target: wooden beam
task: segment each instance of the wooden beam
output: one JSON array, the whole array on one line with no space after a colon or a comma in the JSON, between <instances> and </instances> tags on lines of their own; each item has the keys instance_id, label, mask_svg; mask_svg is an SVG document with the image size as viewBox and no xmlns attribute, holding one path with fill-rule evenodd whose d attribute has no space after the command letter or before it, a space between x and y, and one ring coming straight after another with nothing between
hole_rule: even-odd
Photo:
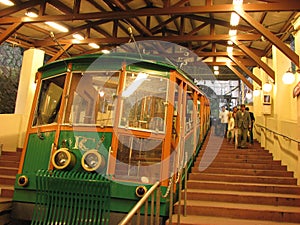
<instances>
[{"instance_id":1,"label":"wooden beam","mask_svg":"<svg viewBox=\"0 0 300 225\"><path fill-rule=\"evenodd\" d=\"M5 41L14 33L21 27L23 23L16 23L10 26L9 27L9 28L0 35L0 44L1 44Z\"/></svg>"},{"instance_id":2,"label":"wooden beam","mask_svg":"<svg viewBox=\"0 0 300 225\"><path fill-rule=\"evenodd\" d=\"M240 16L242 18L248 23L265 37L279 49L281 50L283 54L284 54L293 62L299 67L300 66L299 57L296 53L287 46L277 37L267 29L261 24L254 19L247 13L241 8L237 8L236 11ZM298 3L300 6L299 2Z\"/></svg>"},{"instance_id":3,"label":"wooden beam","mask_svg":"<svg viewBox=\"0 0 300 225\"><path fill-rule=\"evenodd\" d=\"M235 63L254 81L261 87L262 85L262 81L251 72L243 63L239 61L236 57L229 55L229 58Z\"/></svg>"},{"instance_id":4,"label":"wooden beam","mask_svg":"<svg viewBox=\"0 0 300 225\"><path fill-rule=\"evenodd\" d=\"M238 47L244 52L258 64L260 68L261 67L275 82L275 72L265 63L255 54L248 48L242 43L241 42L237 40L233 40L233 41L237 47Z\"/></svg>"},{"instance_id":5,"label":"wooden beam","mask_svg":"<svg viewBox=\"0 0 300 225\"><path fill-rule=\"evenodd\" d=\"M42 22L49 21L69 21L80 20L103 19L124 19L133 18L141 16L169 15L184 15L206 13L227 13L235 11L234 5L230 4L222 4L218 5L193 6L179 7L155 8L145 8L132 10L120 11L98 12L74 14L58 15L47 15L35 18L21 17L4 17L0 18L0 24L7 24L19 22L30 23ZM288 3L279 3L259 4L255 3L243 4L244 11L249 12L272 11L291 11L300 10L300 5L298 0L289 0Z\"/></svg>"},{"instance_id":6,"label":"wooden beam","mask_svg":"<svg viewBox=\"0 0 300 225\"><path fill-rule=\"evenodd\" d=\"M253 84L250 83L238 70L231 65L228 64L228 66L227 64L228 68L232 70L245 84L252 90L253 90Z\"/></svg>"},{"instance_id":7,"label":"wooden beam","mask_svg":"<svg viewBox=\"0 0 300 225\"><path fill-rule=\"evenodd\" d=\"M149 40L157 40L173 42L184 42L188 40L189 41L210 41L227 40L231 40L231 36L227 34L221 34L217 35L205 35L201 36L195 35L190 35L168 36L163 36L165 37L159 36L144 37L138 36L134 38L138 41ZM110 38L94 38L86 39L82 41L79 41L78 44L87 44L91 42L108 43L112 44L116 44L127 43L129 39L129 37L121 37L117 38L113 37L108 37ZM237 39L241 40L250 41L257 40L257 37L260 37L260 35L252 34L240 34L242 35L237 35ZM35 42L36 46L47 45L56 45L54 44L56 43L51 40L40 40L42 41L37 41ZM60 43L64 44L71 43L72 43L72 39L68 39L70 40L60 40Z\"/></svg>"},{"instance_id":8,"label":"wooden beam","mask_svg":"<svg viewBox=\"0 0 300 225\"><path fill-rule=\"evenodd\" d=\"M59 50L52 58L47 61L47 63L53 62L54 61L61 57L67 50L68 52L68 50L72 45L73 44L68 44L64 46L63 45L62 49Z\"/></svg>"}]
</instances>

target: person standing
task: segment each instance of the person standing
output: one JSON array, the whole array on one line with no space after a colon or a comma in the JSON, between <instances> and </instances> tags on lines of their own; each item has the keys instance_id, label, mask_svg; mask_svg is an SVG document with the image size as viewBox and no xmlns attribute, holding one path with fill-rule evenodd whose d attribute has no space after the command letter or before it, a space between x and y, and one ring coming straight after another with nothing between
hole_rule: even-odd
<instances>
[{"instance_id":1,"label":"person standing","mask_svg":"<svg viewBox=\"0 0 300 225\"><path fill-rule=\"evenodd\" d=\"M247 139L248 129L252 128L251 127L251 121L250 114L249 112L245 110L245 105L243 104L242 103L240 111L237 112L236 117L236 125L239 130L238 144L238 148L247 148L246 141L247 143Z\"/></svg>"},{"instance_id":2,"label":"person standing","mask_svg":"<svg viewBox=\"0 0 300 225\"><path fill-rule=\"evenodd\" d=\"M253 140L253 128L255 120L254 113L249 111L249 107L246 107L245 110L249 112L251 120L251 128L249 128L249 141L252 145L254 141Z\"/></svg>"},{"instance_id":3,"label":"person standing","mask_svg":"<svg viewBox=\"0 0 300 225\"><path fill-rule=\"evenodd\" d=\"M221 135L224 135L222 136L227 137L227 136L226 133L227 135L228 123L228 116L229 112L230 111L226 110L225 106L222 106L221 110L219 114L219 118L221 123Z\"/></svg>"}]
</instances>

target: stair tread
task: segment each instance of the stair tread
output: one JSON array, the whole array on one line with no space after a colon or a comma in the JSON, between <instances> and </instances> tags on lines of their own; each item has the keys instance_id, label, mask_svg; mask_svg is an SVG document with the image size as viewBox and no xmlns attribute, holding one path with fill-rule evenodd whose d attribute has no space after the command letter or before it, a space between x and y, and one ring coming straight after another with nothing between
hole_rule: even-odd
<instances>
[{"instance_id":1,"label":"stair tread","mask_svg":"<svg viewBox=\"0 0 300 225\"><path fill-rule=\"evenodd\" d=\"M217 190L212 190L210 189L206 190L200 189L202 190L189 188L190 189L187 189L188 194L189 192L209 194L218 194L235 195L244 196L263 197L268 197L293 198L300 199L300 195L292 194L271 193L267 192L255 192L239 191L235 191Z\"/></svg>"},{"instance_id":2,"label":"stair tread","mask_svg":"<svg viewBox=\"0 0 300 225\"><path fill-rule=\"evenodd\" d=\"M8 203L12 201L12 198L4 197L0 197L0 203Z\"/></svg>"},{"instance_id":3,"label":"stair tread","mask_svg":"<svg viewBox=\"0 0 300 225\"><path fill-rule=\"evenodd\" d=\"M276 222L272 221L253 220L245 219L238 219L223 217L202 216L194 215L189 215L185 217L185 216L181 215L180 220L180 224L183 225L299 225L299 223ZM177 220L177 215L173 214L172 219L173 223L178 221Z\"/></svg>"},{"instance_id":4,"label":"stair tread","mask_svg":"<svg viewBox=\"0 0 300 225\"><path fill-rule=\"evenodd\" d=\"M208 167L203 171L193 171L194 174L194 172L197 173L202 173L206 171L206 169L216 170L220 170L222 171L226 170L235 171L240 171L255 172L253 171L258 172L271 172L271 171L283 173L284 172L289 173L293 173L289 171L284 170L286 171L284 171L275 169L263 169L247 168L236 168L220 167Z\"/></svg>"},{"instance_id":5,"label":"stair tread","mask_svg":"<svg viewBox=\"0 0 300 225\"><path fill-rule=\"evenodd\" d=\"M3 189L14 190L14 186L12 185L0 184L0 189Z\"/></svg>"},{"instance_id":6,"label":"stair tread","mask_svg":"<svg viewBox=\"0 0 300 225\"><path fill-rule=\"evenodd\" d=\"M300 215L300 206L279 206L267 205L253 204L239 203L223 202L211 201L191 200L187 200L187 206L207 207L216 208L239 209L238 210L244 209L245 210L263 211L265 212L269 211L280 212L295 213L299 213ZM181 205L183 205L185 200L181 200ZM178 201L177 203L174 205L178 205Z\"/></svg>"},{"instance_id":7,"label":"stair tread","mask_svg":"<svg viewBox=\"0 0 300 225\"><path fill-rule=\"evenodd\" d=\"M253 186L253 185L258 186L262 186L279 187L292 187L299 188L300 191L300 186L288 184L276 184L258 183L252 183L236 182L232 183L234 182L217 181L201 180L188 180L188 184L190 182L209 183L214 184L234 185L238 185Z\"/></svg>"},{"instance_id":8,"label":"stair tread","mask_svg":"<svg viewBox=\"0 0 300 225\"><path fill-rule=\"evenodd\" d=\"M238 177L253 178L253 175L234 174L225 174L227 173L218 174L202 172L200 173L194 173L198 175L212 176L217 177L215 176L230 177ZM263 178L278 179L286 179L288 180L293 179L297 179L293 177L284 177L272 176L268 176L256 175L255 177L259 178ZM191 174L193 174L192 172Z\"/></svg>"}]
</instances>

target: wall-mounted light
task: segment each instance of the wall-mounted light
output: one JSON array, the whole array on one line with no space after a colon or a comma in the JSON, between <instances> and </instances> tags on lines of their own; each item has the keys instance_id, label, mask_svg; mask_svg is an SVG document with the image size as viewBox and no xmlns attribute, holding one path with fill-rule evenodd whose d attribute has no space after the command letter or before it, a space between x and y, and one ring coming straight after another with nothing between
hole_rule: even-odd
<instances>
[{"instance_id":1,"label":"wall-mounted light","mask_svg":"<svg viewBox=\"0 0 300 225\"><path fill-rule=\"evenodd\" d=\"M270 92L272 89L272 84L267 81L267 82L263 84L263 91L266 92Z\"/></svg>"},{"instance_id":2,"label":"wall-mounted light","mask_svg":"<svg viewBox=\"0 0 300 225\"><path fill-rule=\"evenodd\" d=\"M48 21L50 22L45 22L45 24L46 24L57 30L65 33L69 31L70 30L66 27L62 25L55 22L52 22Z\"/></svg>"},{"instance_id":3,"label":"wall-mounted light","mask_svg":"<svg viewBox=\"0 0 300 225\"><path fill-rule=\"evenodd\" d=\"M29 8L31 9L27 9L27 10L25 14L25 15L29 17L34 18L38 17L38 10L34 8Z\"/></svg>"},{"instance_id":4,"label":"wall-mounted light","mask_svg":"<svg viewBox=\"0 0 300 225\"><path fill-rule=\"evenodd\" d=\"M8 0L0 0L0 4L1 3L8 6L13 6L14 4L12 1Z\"/></svg>"},{"instance_id":5,"label":"wall-mounted light","mask_svg":"<svg viewBox=\"0 0 300 225\"><path fill-rule=\"evenodd\" d=\"M248 90L246 94L246 97L248 100L252 99L252 94L250 90Z\"/></svg>"},{"instance_id":6,"label":"wall-mounted light","mask_svg":"<svg viewBox=\"0 0 300 225\"><path fill-rule=\"evenodd\" d=\"M261 92L261 90L260 89L256 89L253 91L253 95L256 97L260 96Z\"/></svg>"},{"instance_id":7,"label":"wall-mounted light","mask_svg":"<svg viewBox=\"0 0 300 225\"><path fill-rule=\"evenodd\" d=\"M290 68L286 73L283 74L282 79L283 83L286 84L292 84L295 80L295 76L291 70Z\"/></svg>"},{"instance_id":8,"label":"wall-mounted light","mask_svg":"<svg viewBox=\"0 0 300 225\"><path fill-rule=\"evenodd\" d=\"M217 75L219 75L219 70L214 70L214 74Z\"/></svg>"}]
</instances>

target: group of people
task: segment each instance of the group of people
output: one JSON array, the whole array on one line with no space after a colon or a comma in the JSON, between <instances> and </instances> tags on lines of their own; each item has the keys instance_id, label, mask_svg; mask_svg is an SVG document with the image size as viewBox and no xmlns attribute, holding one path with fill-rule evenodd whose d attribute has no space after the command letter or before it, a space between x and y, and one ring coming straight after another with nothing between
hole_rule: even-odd
<instances>
[{"instance_id":1,"label":"group of people","mask_svg":"<svg viewBox=\"0 0 300 225\"><path fill-rule=\"evenodd\" d=\"M253 113L249 111L249 107L246 107L243 103L238 110L237 106L233 108L232 112L227 110L223 105L219 114L221 134L225 136L228 140L228 141L232 143L234 141L237 146L237 147L242 149L247 148L247 142L253 144L253 127L255 119L254 115ZM249 132L249 137L248 135Z\"/></svg>"}]
</instances>

